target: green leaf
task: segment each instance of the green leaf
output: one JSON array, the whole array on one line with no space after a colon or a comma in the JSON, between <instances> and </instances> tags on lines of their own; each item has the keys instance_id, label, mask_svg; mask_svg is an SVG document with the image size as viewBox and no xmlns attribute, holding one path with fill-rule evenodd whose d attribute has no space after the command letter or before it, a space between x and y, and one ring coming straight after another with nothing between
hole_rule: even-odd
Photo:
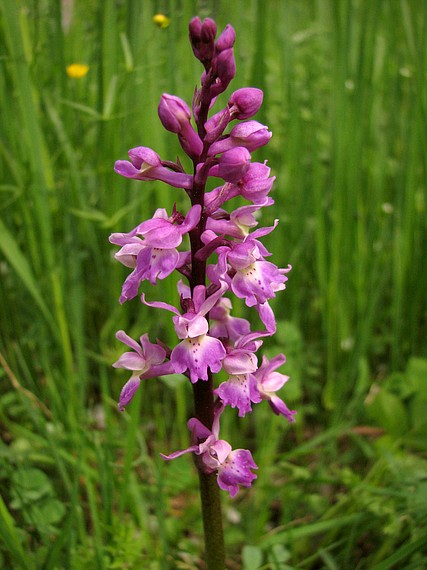
<instances>
[{"instance_id":1,"label":"green leaf","mask_svg":"<svg viewBox=\"0 0 427 570\"><path fill-rule=\"evenodd\" d=\"M0 218L0 249L4 255L16 272L35 301L46 320L56 332L56 328L52 316L43 298L42 293L38 287L30 266L26 258L21 251L17 243Z\"/></svg>"},{"instance_id":2,"label":"green leaf","mask_svg":"<svg viewBox=\"0 0 427 570\"><path fill-rule=\"evenodd\" d=\"M425 391L427 388L427 359L412 357L409 361L405 372L405 376L408 383L412 386L415 391Z\"/></svg>"},{"instance_id":3,"label":"green leaf","mask_svg":"<svg viewBox=\"0 0 427 570\"><path fill-rule=\"evenodd\" d=\"M267 535L262 541L263 546L286 543L290 541L321 534L330 530L340 530L340 532L345 532L341 529L346 526L357 522L360 518L360 514L352 514L328 520L324 520L304 525L270 535Z\"/></svg>"},{"instance_id":4,"label":"green leaf","mask_svg":"<svg viewBox=\"0 0 427 570\"><path fill-rule=\"evenodd\" d=\"M411 424L416 431L424 432L427 425L427 420L425 415L425 411L427 408L427 360L419 358L410 358L405 374L405 378L412 391L412 396L409 403L411 418ZM424 434L424 443L425 441L425 432Z\"/></svg>"},{"instance_id":5,"label":"green leaf","mask_svg":"<svg viewBox=\"0 0 427 570\"><path fill-rule=\"evenodd\" d=\"M425 536L415 541L410 543L406 543L399 548L389 557L385 560L373 567L373 570L391 570L395 568L404 568L400 563L397 567L396 565L406 559L411 555L415 553L420 552L427 546L427 539Z\"/></svg>"},{"instance_id":6,"label":"green leaf","mask_svg":"<svg viewBox=\"0 0 427 570\"><path fill-rule=\"evenodd\" d=\"M268 560L272 563L271 567L275 570L288 570L292 568L285 563L290 559L291 555L288 549L287 549L281 544L276 544L272 546L272 547L268 555Z\"/></svg>"},{"instance_id":7,"label":"green leaf","mask_svg":"<svg viewBox=\"0 0 427 570\"><path fill-rule=\"evenodd\" d=\"M13 519L8 510L1 496L0 497L0 536L5 544L6 544L13 563L13 567L17 569L26 569L30 570L34 567L31 561L26 554L21 544L21 541Z\"/></svg>"},{"instance_id":8,"label":"green leaf","mask_svg":"<svg viewBox=\"0 0 427 570\"><path fill-rule=\"evenodd\" d=\"M247 545L243 547L242 553L243 569L246 570L258 570L262 564L263 558L263 554L261 549L256 546Z\"/></svg>"},{"instance_id":9,"label":"green leaf","mask_svg":"<svg viewBox=\"0 0 427 570\"><path fill-rule=\"evenodd\" d=\"M378 425L382 427L395 437L401 437L402 434L408 431L409 427L408 415L404 406L400 398L384 389L380 389L367 406L368 413L376 421Z\"/></svg>"},{"instance_id":10,"label":"green leaf","mask_svg":"<svg viewBox=\"0 0 427 570\"><path fill-rule=\"evenodd\" d=\"M27 522L35 527L40 534L55 534L59 531L54 526L61 521L65 513L65 507L62 503L55 499L48 499L30 507L24 514Z\"/></svg>"},{"instance_id":11,"label":"green leaf","mask_svg":"<svg viewBox=\"0 0 427 570\"><path fill-rule=\"evenodd\" d=\"M13 508L22 508L23 505L37 501L44 497L52 496L53 492L52 485L45 473L35 468L28 469L20 469L13 473L11 480L12 480L12 493L13 500L11 504Z\"/></svg>"}]
</instances>

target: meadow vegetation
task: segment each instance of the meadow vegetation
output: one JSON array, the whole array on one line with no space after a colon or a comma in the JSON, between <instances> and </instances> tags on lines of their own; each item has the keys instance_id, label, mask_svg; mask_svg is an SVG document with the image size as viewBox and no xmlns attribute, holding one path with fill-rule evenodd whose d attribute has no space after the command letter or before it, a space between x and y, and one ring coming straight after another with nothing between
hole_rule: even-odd
<instances>
[{"instance_id":1,"label":"meadow vegetation","mask_svg":"<svg viewBox=\"0 0 427 570\"><path fill-rule=\"evenodd\" d=\"M127 270L114 261L109 233L131 229L159 208L186 203L185 194L158 182L129 181L113 173L113 164L135 146L152 146L165 160L183 156L173 136L162 129L156 111L163 91L190 101L201 70L191 53L186 30L191 16L213 17L221 30L229 22L237 29L235 89L250 85L265 90L264 105L256 118L274 133L271 142L255 156L266 160L277 178L272 195L276 204L265 211L263 222L281 219L273 238L264 240L279 267L293 264L286 290L272 304L279 320L276 339L265 343L265 354L286 353L288 361L282 371L292 377L282 394L290 408L298 410L297 423L290 426L263 406L242 420L229 413L221 427L239 447L250 446L260 470L256 483L233 499L223 496L229 569L421 570L427 568L427 294L426 174L427 170L427 8L419 0L250 0L246 1L134 0L0 0L0 434L0 567L5 569L156 570L201 568L202 535L196 473L189 456L165 465L159 455L189 446L186 421L192 414L191 388L184 377L145 382L127 411L119 413L116 401L127 375L110 367L123 350L113 333L122 328L135 338L145 333L174 341L174 329L136 299L120 307L118 299ZM155 298L177 304L174 279L159 283ZM68 77L66 67L75 62L90 66L84 78ZM161 29L151 19L159 10L170 17L170 26Z\"/></svg>"}]
</instances>

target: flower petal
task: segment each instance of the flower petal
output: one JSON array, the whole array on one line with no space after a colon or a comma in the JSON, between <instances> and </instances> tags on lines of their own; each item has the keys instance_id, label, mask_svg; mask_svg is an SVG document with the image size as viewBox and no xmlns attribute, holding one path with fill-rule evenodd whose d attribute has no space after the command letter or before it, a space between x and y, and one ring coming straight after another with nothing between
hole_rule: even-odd
<instances>
[{"instance_id":1,"label":"flower petal","mask_svg":"<svg viewBox=\"0 0 427 570\"><path fill-rule=\"evenodd\" d=\"M250 451L241 449L238 449L231 452L227 459L219 469L217 478L219 487L224 490L229 491L231 497L234 497L237 493L239 489L239 485L250 487L253 480L257 478L257 476L251 472L251 469L257 469L257 465L254 462Z\"/></svg>"},{"instance_id":2,"label":"flower petal","mask_svg":"<svg viewBox=\"0 0 427 570\"><path fill-rule=\"evenodd\" d=\"M116 368L121 368L133 371L137 371L142 374L145 370L147 366L147 363L145 358L134 352L126 352L120 356L120 357L112 366Z\"/></svg>"},{"instance_id":3,"label":"flower petal","mask_svg":"<svg viewBox=\"0 0 427 570\"><path fill-rule=\"evenodd\" d=\"M273 411L277 415L283 415L291 423L295 422L294 414L298 413L294 410L289 410L285 403L277 396L274 393L270 398L269 403Z\"/></svg>"},{"instance_id":4,"label":"flower petal","mask_svg":"<svg viewBox=\"0 0 427 570\"><path fill-rule=\"evenodd\" d=\"M164 309L174 313L178 316L180 314L178 310L173 306L167 303L161 302L162 301L156 302L157 301L151 302L146 301L144 292L143 294L142 292L141 298L142 302L146 305L152 307Z\"/></svg>"},{"instance_id":5,"label":"flower petal","mask_svg":"<svg viewBox=\"0 0 427 570\"><path fill-rule=\"evenodd\" d=\"M198 451L198 445L194 445L186 449L174 452L173 453L169 455L165 455L161 453L160 454L161 457L165 460L172 460L183 455L187 453L194 452Z\"/></svg>"},{"instance_id":6,"label":"flower petal","mask_svg":"<svg viewBox=\"0 0 427 570\"><path fill-rule=\"evenodd\" d=\"M126 334L124 330L120 330L116 333L115 337L121 342L125 344L134 350L139 354L142 356L142 350L140 346L136 341Z\"/></svg>"},{"instance_id":7,"label":"flower petal","mask_svg":"<svg viewBox=\"0 0 427 570\"><path fill-rule=\"evenodd\" d=\"M227 441L223 440L218 440L210 446L210 453L221 465L226 460L232 450L231 445Z\"/></svg>"},{"instance_id":8,"label":"flower petal","mask_svg":"<svg viewBox=\"0 0 427 570\"><path fill-rule=\"evenodd\" d=\"M165 349L156 343L150 343L147 333L140 337L140 340L143 350L146 359L150 361L150 364L155 365L161 364L164 360L166 356L166 352Z\"/></svg>"},{"instance_id":9,"label":"flower petal","mask_svg":"<svg viewBox=\"0 0 427 570\"><path fill-rule=\"evenodd\" d=\"M233 408L237 407L239 411L239 417L244 417L245 414L252 411L250 395L249 379L247 374L237 375L230 376L228 380L224 382L215 390L215 394L217 394L224 404L232 407Z\"/></svg>"},{"instance_id":10,"label":"flower petal","mask_svg":"<svg viewBox=\"0 0 427 570\"><path fill-rule=\"evenodd\" d=\"M198 337L185 339L174 348L171 354L171 361L174 367L176 373L184 373L188 368L190 375L190 379L193 384L200 379L204 380L208 380L208 367L215 373L221 369L221 363L226 353L222 343L217 339L206 335L202 335Z\"/></svg>"},{"instance_id":11,"label":"flower petal","mask_svg":"<svg viewBox=\"0 0 427 570\"><path fill-rule=\"evenodd\" d=\"M122 413L125 407L130 403L140 385L140 381L139 378L131 377L122 389L120 396L119 403L119 409Z\"/></svg>"}]
</instances>

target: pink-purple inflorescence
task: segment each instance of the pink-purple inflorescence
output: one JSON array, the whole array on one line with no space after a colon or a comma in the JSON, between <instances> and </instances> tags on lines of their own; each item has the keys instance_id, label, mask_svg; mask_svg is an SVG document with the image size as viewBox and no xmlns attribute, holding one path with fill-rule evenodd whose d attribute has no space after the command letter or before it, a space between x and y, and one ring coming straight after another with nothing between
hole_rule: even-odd
<instances>
[{"instance_id":1,"label":"pink-purple inflorescence","mask_svg":"<svg viewBox=\"0 0 427 570\"><path fill-rule=\"evenodd\" d=\"M171 460L190 451L199 456L198 465L207 473L216 473L219 487L234 496L240 485L250 487L256 476L251 470L258 469L249 450L233 450L228 442L219 438L220 417L226 407L236 408L240 417L252 411L252 406L266 400L275 414L282 415L291 423L295 415L276 394L289 378L275 370L286 361L282 353L269 360L264 356L260 365L256 354L264 339L276 332L275 318L268 301L284 288L291 266L281 269L266 259L271 255L259 239L275 230L278 220L270 227L258 228L257 215L261 209L275 203L269 195L274 180L266 163L251 162L251 152L267 144L271 136L267 127L251 119L261 107L263 92L256 88L242 88L232 93L225 108L208 117L217 96L225 90L235 75L234 44L235 32L229 24L216 40L216 25L214 20L194 18L190 23L190 40L194 54L204 66L200 88L195 91L191 110L184 101L174 95L162 94L158 110L164 128L176 134L183 150L193 162L193 174L185 172L180 162L163 161L151 148L139 147L129 150L130 161L116 161L115 171L125 177L144 181L159 180L186 191L192 203L187 213L157 209L152 218L141 223L129 233L113 233L109 241L121 247L115 258L132 271L124 282L120 298L121 303L137 297L141 281L147 280L153 285L177 270L188 283L179 280L180 309L161 301L148 301L143 293L140 300L146 305L171 312L178 343L172 348L159 341L153 344L145 333L137 343L122 330L116 334L117 339L131 348L113 366L133 372L122 390L119 405L121 411L130 403L142 380L177 373L185 374L192 384L208 381L214 373L224 370L228 378L214 390L215 400L212 426L207 426L193 417L188 423L192 439L190 447L163 457ZM264 329L251 331L249 321L232 315L232 302L228 294L234 295L256 310ZM241 197L251 203L229 211L223 206L234 197ZM220 179L219 185L209 192L205 191L209 177ZM192 248L185 247L187 234ZM230 122L239 121L226 131Z\"/></svg>"}]
</instances>

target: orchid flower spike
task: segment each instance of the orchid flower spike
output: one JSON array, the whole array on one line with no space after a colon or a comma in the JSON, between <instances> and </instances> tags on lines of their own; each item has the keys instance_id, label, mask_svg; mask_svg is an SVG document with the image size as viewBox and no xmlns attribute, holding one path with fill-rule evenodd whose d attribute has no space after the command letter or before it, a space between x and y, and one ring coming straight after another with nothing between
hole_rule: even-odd
<instances>
[{"instance_id":1,"label":"orchid flower spike","mask_svg":"<svg viewBox=\"0 0 427 570\"><path fill-rule=\"evenodd\" d=\"M146 333L141 335L138 343L121 329L115 337L129 348L112 366L131 371L119 397L119 408L122 412L130 403L143 380L177 374L186 376L193 392L195 411L188 424L191 435L190 447L161 457L169 461L189 452L194 454L201 479L215 473L219 488L235 496L240 487L252 487L257 466L249 449L235 449L220 433L220 418L223 413L234 413L243 418L266 400L273 413L294 423L296 412L288 408L279 394L289 380L288 376L276 370L287 361L282 353L269 360L262 353L263 341L276 333L276 321L271 301L286 288L291 267L277 267L271 260L271 254L261 240L275 230L279 220L268 226L262 226L262 210L274 204L274 178L266 161L254 163L251 154L267 145L272 135L268 128L254 119L263 101L263 91L253 87L243 87L232 92L223 108L214 110L218 96L226 90L236 74L234 48L236 33L230 24L218 35L215 20L194 17L189 24L189 38L194 55L203 65L200 81L190 104L174 94L165 93L159 98L158 115L163 128L177 137L182 150L191 160L190 172L186 171L187 160L165 161L150 147L138 146L128 151L129 160L118 160L113 169L121 176L143 182L162 181L175 189L182 190L170 214L161 203L152 218L144 220L127 233L113 232L109 241L119 247L114 258L131 270L123 283L119 302L129 301L135 309L141 282L156 286L160 280L179 274L177 286L179 301L174 304L161 300L148 301L145 292L140 296L142 311L157 310L155 328L161 331L162 314L169 314L176 337L171 347L158 339L153 344ZM260 327L249 324L254 321L237 315L235 298L241 299L261 323ZM214 487L202 485L203 504L210 504ZM214 376L221 372L221 382Z\"/></svg>"}]
</instances>

